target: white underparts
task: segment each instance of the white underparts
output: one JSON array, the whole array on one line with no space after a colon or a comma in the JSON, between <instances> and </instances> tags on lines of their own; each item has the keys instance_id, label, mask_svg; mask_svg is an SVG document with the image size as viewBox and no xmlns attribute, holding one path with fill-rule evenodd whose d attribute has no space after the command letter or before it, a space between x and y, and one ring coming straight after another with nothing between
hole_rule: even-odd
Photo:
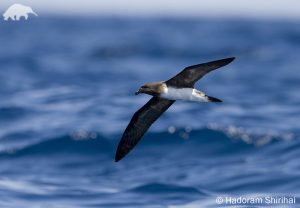
<instances>
[{"instance_id":1,"label":"white underparts","mask_svg":"<svg viewBox=\"0 0 300 208\"><path fill-rule=\"evenodd\" d=\"M192 88L177 88L167 87L169 88L165 88L164 92L160 94L160 97L171 100L184 100L202 102L209 102L209 100L207 96L202 92Z\"/></svg>"}]
</instances>

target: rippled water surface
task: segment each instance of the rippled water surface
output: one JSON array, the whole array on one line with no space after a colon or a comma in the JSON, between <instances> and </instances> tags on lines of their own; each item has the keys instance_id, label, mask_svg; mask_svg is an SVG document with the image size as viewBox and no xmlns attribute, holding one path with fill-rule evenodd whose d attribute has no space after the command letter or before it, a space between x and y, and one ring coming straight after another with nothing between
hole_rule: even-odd
<instances>
[{"instance_id":1,"label":"rippled water surface","mask_svg":"<svg viewBox=\"0 0 300 208\"><path fill-rule=\"evenodd\" d=\"M299 137L300 71L300 22L201 19L66 18L51 17L32 19L26 22L1 22L0 35L0 183L0 207L16 208L23 207L61 207L65 208L100 207L218 207L215 202L216 196L253 196L257 195L300 196L300 142ZM122 133L134 112L150 98L146 95L134 96L135 90L145 82L165 80L174 75L186 66L235 55L236 60L229 65L208 75L197 84L198 88L210 95L222 99L224 103L198 103L178 101L156 122L137 147L123 160L118 163L114 162L115 149Z\"/></svg>"}]
</instances>

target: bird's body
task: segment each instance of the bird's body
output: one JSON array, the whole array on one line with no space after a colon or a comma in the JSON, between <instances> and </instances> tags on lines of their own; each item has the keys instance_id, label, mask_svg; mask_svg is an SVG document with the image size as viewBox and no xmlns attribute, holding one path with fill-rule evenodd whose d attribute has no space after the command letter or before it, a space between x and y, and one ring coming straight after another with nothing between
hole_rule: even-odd
<instances>
[{"instance_id":1,"label":"bird's body","mask_svg":"<svg viewBox=\"0 0 300 208\"><path fill-rule=\"evenodd\" d=\"M142 93L154 96L145 104L145 105L134 114L130 122L125 130L118 146L115 158L116 162L123 158L127 154L131 151L154 122L177 100L183 100L201 102L223 102L216 98L209 96L202 92L194 88L194 84L206 74L216 69L226 65L233 61L235 58L226 58L228 59L223 59L206 63L195 65L187 67L177 75L167 81L148 83L144 85L135 93L136 95Z\"/></svg>"},{"instance_id":2,"label":"bird's body","mask_svg":"<svg viewBox=\"0 0 300 208\"><path fill-rule=\"evenodd\" d=\"M210 101L209 97L202 92L196 89L192 88L181 88L167 87L165 91L159 95L161 96L159 97L171 100L184 100L188 101L205 102L210 102Z\"/></svg>"}]
</instances>

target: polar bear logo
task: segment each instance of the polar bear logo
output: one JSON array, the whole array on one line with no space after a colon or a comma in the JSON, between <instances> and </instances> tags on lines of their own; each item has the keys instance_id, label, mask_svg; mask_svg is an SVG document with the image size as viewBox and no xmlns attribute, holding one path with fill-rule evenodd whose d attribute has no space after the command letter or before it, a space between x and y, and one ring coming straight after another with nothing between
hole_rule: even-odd
<instances>
[{"instance_id":1,"label":"polar bear logo","mask_svg":"<svg viewBox=\"0 0 300 208\"><path fill-rule=\"evenodd\" d=\"M9 20L10 19L14 21L16 20L19 21L21 17L23 17L27 20L29 16L29 14L34 14L32 15L38 16L32 9L31 7L20 4L14 4L8 8L3 15L5 21Z\"/></svg>"}]
</instances>

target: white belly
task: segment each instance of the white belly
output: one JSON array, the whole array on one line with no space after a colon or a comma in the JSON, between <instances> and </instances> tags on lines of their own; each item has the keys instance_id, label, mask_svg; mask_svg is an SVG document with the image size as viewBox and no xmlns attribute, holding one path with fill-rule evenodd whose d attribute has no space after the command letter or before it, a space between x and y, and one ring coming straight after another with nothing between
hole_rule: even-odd
<instances>
[{"instance_id":1,"label":"white belly","mask_svg":"<svg viewBox=\"0 0 300 208\"><path fill-rule=\"evenodd\" d=\"M161 93L160 97L171 100L185 100L203 102L208 102L208 99L205 94L195 89L191 88L179 88L181 89L173 88L169 87L164 93Z\"/></svg>"}]
</instances>

